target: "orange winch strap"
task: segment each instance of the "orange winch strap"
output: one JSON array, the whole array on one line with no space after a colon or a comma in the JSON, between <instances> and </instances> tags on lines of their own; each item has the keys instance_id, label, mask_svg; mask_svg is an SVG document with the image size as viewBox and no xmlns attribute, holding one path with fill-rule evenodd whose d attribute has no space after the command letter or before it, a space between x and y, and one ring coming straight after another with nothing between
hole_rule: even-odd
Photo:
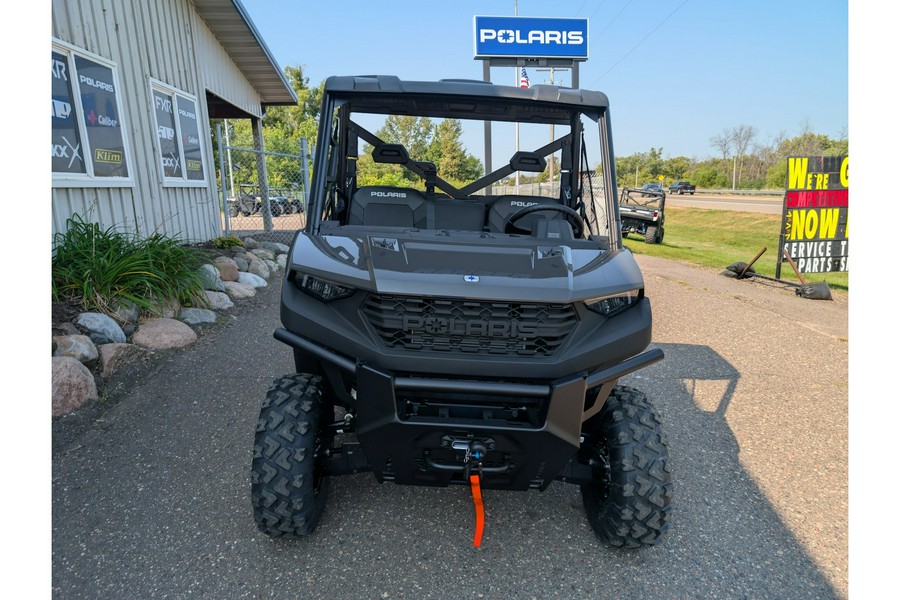
<instances>
[{"instance_id":1,"label":"orange winch strap","mask_svg":"<svg viewBox=\"0 0 900 600\"><path fill-rule=\"evenodd\" d=\"M469 476L476 515L476 526L473 544L476 547L480 547L484 528L484 512L480 484L480 476L476 474Z\"/></svg>"}]
</instances>

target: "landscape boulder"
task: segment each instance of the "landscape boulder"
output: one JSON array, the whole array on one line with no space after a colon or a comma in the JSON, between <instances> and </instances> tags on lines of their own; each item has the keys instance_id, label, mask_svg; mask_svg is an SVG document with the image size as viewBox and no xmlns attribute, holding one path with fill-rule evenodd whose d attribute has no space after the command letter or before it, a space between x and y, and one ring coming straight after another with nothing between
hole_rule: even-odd
<instances>
[{"instance_id":1,"label":"landscape boulder","mask_svg":"<svg viewBox=\"0 0 900 600\"><path fill-rule=\"evenodd\" d=\"M88 335L95 345L110 343L125 343L126 337L121 327L110 317L101 313L89 312L79 314L76 320L76 324L88 332Z\"/></svg>"},{"instance_id":2,"label":"landscape boulder","mask_svg":"<svg viewBox=\"0 0 900 600\"><path fill-rule=\"evenodd\" d=\"M142 323L132 337L133 344L153 350L161 350L185 347L197 341L197 335L190 326L180 321L169 318L155 318Z\"/></svg>"},{"instance_id":3,"label":"landscape boulder","mask_svg":"<svg viewBox=\"0 0 900 600\"><path fill-rule=\"evenodd\" d=\"M95 380L90 370L77 359L67 356L52 357L52 416L61 416L74 411L81 407L87 402L97 400L99 396Z\"/></svg>"}]
</instances>

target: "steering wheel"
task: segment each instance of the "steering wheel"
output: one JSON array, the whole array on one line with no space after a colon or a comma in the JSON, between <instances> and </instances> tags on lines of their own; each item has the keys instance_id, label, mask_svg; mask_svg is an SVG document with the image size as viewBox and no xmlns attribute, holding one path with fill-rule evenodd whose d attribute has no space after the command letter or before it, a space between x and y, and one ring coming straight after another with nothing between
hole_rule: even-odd
<instances>
[{"instance_id":1,"label":"steering wheel","mask_svg":"<svg viewBox=\"0 0 900 600\"><path fill-rule=\"evenodd\" d=\"M567 206L556 204L537 204L525 207L518 210L506 218L505 233L527 233L529 232L516 226L516 222L528 215L536 212L547 211L558 212L564 214L569 222L575 226L574 236L579 237L584 230L584 222L580 214L575 210Z\"/></svg>"}]
</instances>

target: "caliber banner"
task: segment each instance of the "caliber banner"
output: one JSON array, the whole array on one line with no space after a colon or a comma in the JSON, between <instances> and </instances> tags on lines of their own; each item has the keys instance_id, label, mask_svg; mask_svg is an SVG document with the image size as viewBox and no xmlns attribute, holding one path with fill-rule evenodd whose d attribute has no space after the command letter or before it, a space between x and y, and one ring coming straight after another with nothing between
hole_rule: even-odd
<instances>
[{"instance_id":1,"label":"caliber banner","mask_svg":"<svg viewBox=\"0 0 900 600\"><path fill-rule=\"evenodd\" d=\"M784 249L793 260L801 273L819 273L841 271L848 271L848 196L848 156L817 156L813 157L788 157L781 240ZM778 266L780 270L782 256L780 252Z\"/></svg>"}]
</instances>

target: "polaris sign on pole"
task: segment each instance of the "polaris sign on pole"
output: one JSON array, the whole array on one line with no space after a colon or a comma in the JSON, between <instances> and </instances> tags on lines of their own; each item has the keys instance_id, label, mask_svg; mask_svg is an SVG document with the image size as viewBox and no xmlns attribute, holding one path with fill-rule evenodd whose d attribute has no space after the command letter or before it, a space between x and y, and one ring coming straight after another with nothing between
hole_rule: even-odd
<instances>
[{"instance_id":1,"label":"polaris sign on pole","mask_svg":"<svg viewBox=\"0 0 900 600\"><path fill-rule=\"evenodd\" d=\"M588 19L541 17L521 17L517 16L474 16L474 58L483 62L483 81L491 82L490 67L513 67L517 69L527 67L562 68L571 70L571 88L579 88L579 63L588 60ZM491 124L485 120L484 127L485 150L484 163L486 172L492 171ZM485 193L490 195L492 189L488 188Z\"/></svg>"},{"instance_id":2,"label":"polaris sign on pole","mask_svg":"<svg viewBox=\"0 0 900 600\"><path fill-rule=\"evenodd\" d=\"M563 18L490 16L474 16L475 37L475 59L481 59L505 57L520 58L556 58L583 61L588 59L588 19Z\"/></svg>"}]
</instances>

